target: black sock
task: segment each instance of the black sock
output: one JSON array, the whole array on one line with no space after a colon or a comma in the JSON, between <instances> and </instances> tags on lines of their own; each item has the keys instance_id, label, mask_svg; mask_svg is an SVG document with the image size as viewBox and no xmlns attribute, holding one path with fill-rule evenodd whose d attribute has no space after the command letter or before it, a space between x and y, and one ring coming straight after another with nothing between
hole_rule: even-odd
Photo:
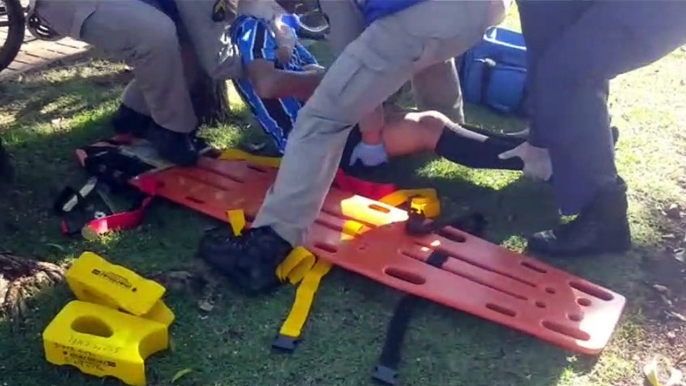
<instances>
[{"instance_id":1,"label":"black sock","mask_svg":"<svg viewBox=\"0 0 686 386\"><path fill-rule=\"evenodd\" d=\"M524 165L520 158L515 157L505 160L498 159L498 155L504 152L511 150L526 140L501 136L494 136L487 132L479 130L480 134L486 135L490 138L483 142L468 138L460 134L458 130L467 130L462 128L454 128L445 127L440 137L436 146L435 153L453 162L472 168L490 169L511 170L522 170Z\"/></svg>"},{"instance_id":2,"label":"black sock","mask_svg":"<svg viewBox=\"0 0 686 386\"><path fill-rule=\"evenodd\" d=\"M470 131L487 136L487 137L492 138L498 139L504 142L509 143L514 147L518 146L527 141L525 139L500 133L495 133L491 131L467 124L460 125L462 129Z\"/></svg>"}]
</instances>

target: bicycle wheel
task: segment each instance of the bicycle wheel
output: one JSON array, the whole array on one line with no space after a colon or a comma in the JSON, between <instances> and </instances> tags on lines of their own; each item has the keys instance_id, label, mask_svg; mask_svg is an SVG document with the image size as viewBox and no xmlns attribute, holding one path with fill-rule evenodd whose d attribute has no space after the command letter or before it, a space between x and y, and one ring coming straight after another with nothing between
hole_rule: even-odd
<instances>
[{"instance_id":1,"label":"bicycle wheel","mask_svg":"<svg viewBox=\"0 0 686 386\"><path fill-rule=\"evenodd\" d=\"M24 10L19 0L0 0L0 42L2 42L0 49L0 71L8 67L16 57L24 40L25 28L25 23Z\"/></svg>"},{"instance_id":2,"label":"bicycle wheel","mask_svg":"<svg viewBox=\"0 0 686 386\"><path fill-rule=\"evenodd\" d=\"M298 21L299 28L297 30L297 34L301 39L320 40L325 40L330 30L330 28L327 15L318 10L310 10L305 12L296 14Z\"/></svg>"}]
</instances>

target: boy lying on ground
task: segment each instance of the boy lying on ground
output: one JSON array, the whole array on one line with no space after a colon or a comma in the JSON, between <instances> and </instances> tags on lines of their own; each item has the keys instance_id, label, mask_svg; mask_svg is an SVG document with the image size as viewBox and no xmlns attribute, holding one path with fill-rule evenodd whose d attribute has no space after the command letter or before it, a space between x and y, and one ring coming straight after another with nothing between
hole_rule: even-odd
<instances>
[{"instance_id":1,"label":"boy lying on ground","mask_svg":"<svg viewBox=\"0 0 686 386\"><path fill-rule=\"evenodd\" d=\"M325 70L304 46L296 44L289 63L282 65L278 58L278 42L269 27L269 21L249 15L239 15L232 25L231 38L239 51L247 76L233 81L237 90L263 129L272 139L281 155L285 152L288 136L304 103L312 94L323 77ZM502 159L498 156L520 145L525 140L507 136L498 136L475 129L468 130L454 123L438 112L387 112L386 124L381 132L380 139L368 138L356 127L349 136L341 161L341 167L347 168L359 161L366 166L377 166L387 161L389 157L404 155L428 150L454 162L474 168L521 170L525 167L550 168L545 164L527 165L518 158Z\"/></svg>"}]
</instances>

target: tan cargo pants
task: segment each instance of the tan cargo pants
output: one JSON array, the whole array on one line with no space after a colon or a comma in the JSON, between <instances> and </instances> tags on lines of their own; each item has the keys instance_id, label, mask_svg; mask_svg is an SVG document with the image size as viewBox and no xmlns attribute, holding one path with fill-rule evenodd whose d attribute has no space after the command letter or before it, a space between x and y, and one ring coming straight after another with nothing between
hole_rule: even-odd
<instances>
[{"instance_id":1,"label":"tan cargo pants","mask_svg":"<svg viewBox=\"0 0 686 386\"><path fill-rule=\"evenodd\" d=\"M457 1L429 0L375 22L346 47L331 67L313 95L300 111L294 128L289 137L280 169L274 184L267 193L265 201L254 222L253 227L270 226L282 237L294 245L300 245L306 236L306 231L318 215L338 167L347 137L353 126L383 103L387 98L418 73L461 54L479 41L489 26L499 24L504 18L511 2L504 0Z\"/></svg>"},{"instance_id":2,"label":"tan cargo pants","mask_svg":"<svg viewBox=\"0 0 686 386\"><path fill-rule=\"evenodd\" d=\"M463 99L454 57L444 61L430 66L414 75L411 81L413 93L419 110L435 110L444 114L456 123L464 123ZM320 0L322 11L329 15L331 30L328 38L332 49L336 55L340 55L348 44L357 38L366 28L363 15L355 4L355 0Z\"/></svg>"},{"instance_id":3,"label":"tan cargo pants","mask_svg":"<svg viewBox=\"0 0 686 386\"><path fill-rule=\"evenodd\" d=\"M36 14L60 34L89 43L117 59L124 61L133 68L135 79L127 87L124 94L124 104L140 113L151 116L156 123L170 130L178 132L189 132L197 126L197 120L190 99L177 27L169 17L146 0L82 0L76 1L54 0L38 0L36 4ZM201 66L208 74L218 79L226 79L238 76L236 62L238 58L227 36L232 19L221 23L215 23L210 19L215 0L176 0L177 6L185 28L182 34L194 48Z\"/></svg>"}]
</instances>

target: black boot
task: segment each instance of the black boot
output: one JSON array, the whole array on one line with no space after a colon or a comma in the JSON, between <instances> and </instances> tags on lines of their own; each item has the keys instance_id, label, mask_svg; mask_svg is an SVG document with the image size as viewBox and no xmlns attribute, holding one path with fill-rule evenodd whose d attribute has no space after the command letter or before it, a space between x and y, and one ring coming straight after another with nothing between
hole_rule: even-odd
<instances>
[{"instance_id":1,"label":"black boot","mask_svg":"<svg viewBox=\"0 0 686 386\"><path fill-rule=\"evenodd\" d=\"M205 260L208 264L221 273L227 276L250 294L257 294L266 292L278 286L279 282L276 276L276 269L292 250L292 246L278 235L271 227L264 227L249 229L240 237L235 237L229 227L221 227L206 234L201 241L198 254L201 259Z\"/></svg>"},{"instance_id":2,"label":"black boot","mask_svg":"<svg viewBox=\"0 0 686 386\"><path fill-rule=\"evenodd\" d=\"M614 186L599 192L593 202L580 212L577 218L566 224L560 225L557 229L540 232L533 235L528 241L528 248L530 252L558 256L568 256L626 252L631 248L631 235L627 215L626 183L618 177L618 183Z\"/></svg>"},{"instance_id":3,"label":"black boot","mask_svg":"<svg viewBox=\"0 0 686 386\"><path fill-rule=\"evenodd\" d=\"M111 121L114 131L119 134L130 134L136 137L143 138L147 129L153 122L151 117L139 113L123 104L122 103L115 113Z\"/></svg>"},{"instance_id":4,"label":"black boot","mask_svg":"<svg viewBox=\"0 0 686 386\"><path fill-rule=\"evenodd\" d=\"M155 147L160 155L175 164L182 166L192 166L196 164L199 155L195 145L195 142L190 134L181 133L170 131L154 123L148 129L147 136L149 140Z\"/></svg>"}]
</instances>

